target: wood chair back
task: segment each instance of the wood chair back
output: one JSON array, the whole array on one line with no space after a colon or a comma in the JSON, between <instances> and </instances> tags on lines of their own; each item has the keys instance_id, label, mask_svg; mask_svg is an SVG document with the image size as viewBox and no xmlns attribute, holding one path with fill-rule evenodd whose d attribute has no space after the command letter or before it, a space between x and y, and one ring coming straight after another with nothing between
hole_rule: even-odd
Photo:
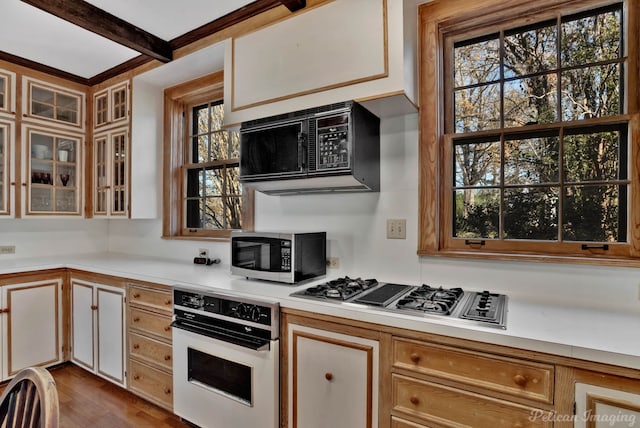
<instances>
[{"instance_id":1,"label":"wood chair back","mask_svg":"<svg viewBox=\"0 0 640 428\"><path fill-rule=\"evenodd\" d=\"M54 379L46 369L39 367L32 367L21 370L7 386L0 400L0 428L58 428L59 422L59 404L56 386Z\"/></svg>"}]
</instances>

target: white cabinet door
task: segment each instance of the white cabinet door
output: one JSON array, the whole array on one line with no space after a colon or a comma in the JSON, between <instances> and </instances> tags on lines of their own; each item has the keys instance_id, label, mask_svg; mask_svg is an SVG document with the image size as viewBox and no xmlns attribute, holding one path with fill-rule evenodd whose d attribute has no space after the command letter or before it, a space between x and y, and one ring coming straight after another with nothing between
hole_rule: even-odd
<instances>
[{"instance_id":1,"label":"white cabinet door","mask_svg":"<svg viewBox=\"0 0 640 428\"><path fill-rule=\"evenodd\" d=\"M640 394L636 394L605 387L581 383L576 383L575 392L576 413L574 423L574 428L590 428L629 427L640 421Z\"/></svg>"},{"instance_id":2,"label":"white cabinet door","mask_svg":"<svg viewBox=\"0 0 640 428\"><path fill-rule=\"evenodd\" d=\"M2 307L3 311L2 330L2 381L13 376L22 369L31 366L47 366L62 362L61 313L61 280L51 280L21 284L9 285L2 288Z\"/></svg>"},{"instance_id":3,"label":"white cabinet door","mask_svg":"<svg viewBox=\"0 0 640 428\"><path fill-rule=\"evenodd\" d=\"M95 305L94 300L94 287L89 284L72 281L72 348L71 357L72 361L86 368L91 371L95 370L94 355L94 309Z\"/></svg>"},{"instance_id":4,"label":"white cabinet door","mask_svg":"<svg viewBox=\"0 0 640 428\"><path fill-rule=\"evenodd\" d=\"M378 374L378 342L370 340L291 324L289 332L289 417L289 426L301 428L372 428L377 426Z\"/></svg>"},{"instance_id":5,"label":"white cabinet door","mask_svg":"<svg viewBox=\"0 0 640 428\"><path fill-rule=\"evenodd\" d=\"M125 385L124 341L125 337L124 331L125 323L124 289L110 286L72 279L72 361L84 368L121 386Z\"/></svg>"},{"instance_id":6,"label":"white cabinet door","mask_svg":"<svg viewBox=\"0 0 640 428\"><path fill-rule=\"evenodd\" d=\"M124 290L101 286L96 289L97 299L97 326L98 330L97 339L97 348L98 360L97 373L114 381L124 385Z\"/></svg>"}]
</instances>

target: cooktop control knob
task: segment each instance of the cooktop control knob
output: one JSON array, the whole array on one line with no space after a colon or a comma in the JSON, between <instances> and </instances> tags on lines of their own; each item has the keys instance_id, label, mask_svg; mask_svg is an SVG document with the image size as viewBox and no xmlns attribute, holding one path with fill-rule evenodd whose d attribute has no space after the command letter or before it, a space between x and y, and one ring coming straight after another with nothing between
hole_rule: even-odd
<instances>
[{"instance_id":1,"label":"cooktop control knob","mask_svg":"<svg viewBox=\"0 0 640 428\"><path fill-rule=\"evenodd\" d=\"M250 320L254 322L259 322L262 314L261 308L259 306L253 305L251 309L250 316Z\"/></svg>"}]
</instances>

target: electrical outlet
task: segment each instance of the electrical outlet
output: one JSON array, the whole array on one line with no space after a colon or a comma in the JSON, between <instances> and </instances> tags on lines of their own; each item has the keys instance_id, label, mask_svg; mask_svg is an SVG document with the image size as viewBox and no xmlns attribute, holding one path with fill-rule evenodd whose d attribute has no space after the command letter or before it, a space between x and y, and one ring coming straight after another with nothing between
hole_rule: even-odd
<instances>
[{"instance_id":1,"label":"electrical outlet","mask_svg":"<svg viewBox=\"0 0 640 428\"><path fill-rule=\"evenodd\" d=\"M15 251L16 247L11 245L6 245L4 246L0 246L0 254L15 254Z\"/></svg>"},{"instance_id":2,"label":"electrical outlet","mask_svg":"<svg viewBox=\"0 0 640 428\"><path fill-rule=\"evenodd\" d=\"M209 250L200 248L198 251L198 257L208 258L208 251Z\"/></svg>"},{"instance_id":3,"label":"electrical outlet","mask_svg":"<svg viewBox=\"0 0 640 428\"><path fill-rule=\"evenodd\" d=\"M338 257L328 257L326 261L327 268L332 269L338 269L340 265Z\"/></svg>"},{"instance_id":4,"label":"electrical outlet","mask_svg":"<svg viewBox=\"0 0 640 428\"><path fill-rule=\"evenodd\" d=\"M406 219L387 219L387 239L406 239Z\"/></svg>"}]
</instances>

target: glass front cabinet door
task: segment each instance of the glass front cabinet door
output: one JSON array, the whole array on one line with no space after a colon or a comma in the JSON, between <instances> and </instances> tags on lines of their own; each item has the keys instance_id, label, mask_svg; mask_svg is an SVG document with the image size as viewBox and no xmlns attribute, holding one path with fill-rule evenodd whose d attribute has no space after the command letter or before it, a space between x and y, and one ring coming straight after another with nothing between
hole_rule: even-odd
<instances>
[{"instance_id":1,"label":"glass front cabinet door","mask_svg":"<svg viewBox=\"0 0 640 428\"><path fill-rule=\"evenodd\" d=\"M23 83L27 96L28 102L23 105L24 114L27 120L42 123L54 124L57 126L61 126L84 129L84 111L83 106L85 97L84 93L70 89L52 85L29 78L24 78Z\"/></svg>"},{"instance_id":2,"label":"glass front cabinet door","mask_svg":"<svg viewBox=\"0 0 640 428\"><path fill-rule=\"evenodd\" d=\"M10 207L10 193L11 191L10 182L12 178L10 173L11 169L11 149L12 131L11 124L8 122L0 121L0 216L11 214Z\"/></svg>"},{"instance_id":3,"label":"glass front cabinet door","mask_svg":"<svg viewBox=\"0 0 640 428\"><path fill-rule=\"evenodd\" d=\"M99 129L120 126L128 122L129 116L129 81L119 83L94 94L94 129Z\"/></svg>"},{"instance_id":4,"label":"glass front cabinet door","mask_svg":"<svg viewBox=\"0 0 640 428\"><path fill-rule=\"evenodd\" d=\"M26 166L26 215L44 215L48 214L82 216L81 203L82 188L81 183L81 159L82 137L54 132L50 130L26 128L27 141Z\"/></svg>"},{"instance_id":5,"label":"glass front cabinet door","mask_svg":"<svg viewBox=\"0 0 640 428\"><path fill-rule=\"evenodd\" d=\"M129 146L128 129L122 129L95 136L94 142L94 187L93 216L119 217L127 217L129 210Z\"/></svg>"}]
</instances>

